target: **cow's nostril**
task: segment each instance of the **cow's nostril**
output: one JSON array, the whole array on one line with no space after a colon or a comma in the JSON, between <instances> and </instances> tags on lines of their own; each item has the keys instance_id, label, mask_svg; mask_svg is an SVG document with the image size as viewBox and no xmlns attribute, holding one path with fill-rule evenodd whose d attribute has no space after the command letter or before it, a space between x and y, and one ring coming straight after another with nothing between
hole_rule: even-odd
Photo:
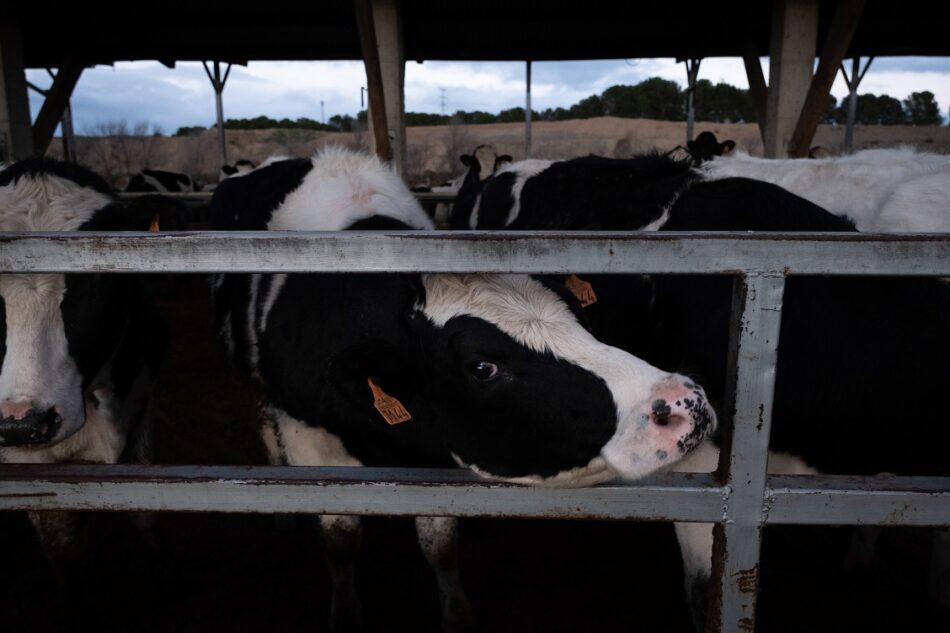
<instances>
[{"instance_id":1,"label":"cow's nostril","mask_svg":"<svg viewBox=\"0 0 950 633\"><path fill-rule=\"evenodd\" d=\"M666 426L669 422L672 411L670 405L663 399L658 399L653 401L651 407L653 416L653 421L660 426Z\"/></svg>"}]
</instances>

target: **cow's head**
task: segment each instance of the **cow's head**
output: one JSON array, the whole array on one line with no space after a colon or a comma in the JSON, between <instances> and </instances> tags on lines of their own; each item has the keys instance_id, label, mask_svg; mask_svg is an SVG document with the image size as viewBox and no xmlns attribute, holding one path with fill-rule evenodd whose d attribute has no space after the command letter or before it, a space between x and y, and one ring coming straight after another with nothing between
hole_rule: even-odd
<instances>
[{"instance_id":1,"label":"cow's head","mask_svg":"<svg viewBox=\"0 0 950 633\"><path fill-rule=\"evenodd\" d=\"M471 154L464 154L460 156L460 160L467 170L463 180L463 185L468 182L477 182L485 180L505 165L512 162L512 156L505 154L500 156L492 145L478 145Z\"/></svg>"},{"instance_id":2,"label":"cow's head","mask_svg":"<svg viewBox=\"0 0 950 633\"><path fill-rule=\"evenodd\" d=\"M735 149L736 145L735 141L731 140L726 140L720 143L713 132L705 131L699 134L695 140L691 140L687 142L687 149L689 153L693 164L698 165L717 156L724 156L729 154Z\"/></svg>"},{"instance_id":3,"label":"cow's head","mask_svg":"<svg viewBox=\"0 0 950 633\"><path fill-rule=\"evenodd\" d=\"M584 328L578 303L564 288L525 275L436 275L423 275L417 303L407 316L409 342L398 350L391 348L343 353L331 363L330 379L338 386L348 382L366 410L373 404L365 376L373 376L388 393L407 405L417 419L406 424L431 424L457 462L488 476L521 482L551 485L586 485L620 476L630 479L642 477L675 462L714 429L717 419L701 388L686 379L657 369L623 351L600 343Z\"/></svg>"},{"instance_id":4,"label":"cow's head","mask_svg":"<svg viewBox=\"0 0 950 633\"><path fill-rule=\"evenodd\" d=\"M128 319L134 290L130 276L87 274L1 274L0 283L0 447L53 445L79 430L85 422L86 395L120 343ZM176 213L157 210L152 200L130 209L112 202L108 185L85 168L46 160L29 160L13 164L0 174L0 231L147 230L163 223L174 225L178 219Z\"/></svg>"}]
</instances>

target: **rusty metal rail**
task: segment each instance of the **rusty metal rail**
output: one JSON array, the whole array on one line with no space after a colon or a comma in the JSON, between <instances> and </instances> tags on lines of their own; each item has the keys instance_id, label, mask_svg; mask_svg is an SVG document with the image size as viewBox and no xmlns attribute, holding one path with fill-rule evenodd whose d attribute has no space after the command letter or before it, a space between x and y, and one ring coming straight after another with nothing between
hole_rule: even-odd
<instances>
[{"instance_id":1,"label":"rusty metal rail","mask_svg":"<svg viewBox=\"0 0 950 633\"><path fill-rule=\"evenodd\" d=\"M732 437L725 437L718 475L668 474L630 485L609 485L573 490L538 489L484 481L466 472L312 468L19 465L0 465L0 510L114 510L389 514L639 520L695 521L716 523L711 631L750 631L754 626L761 530L767 524L950 525L950 478L878 477L767 477L766 467L784 282L788 275L925 275L950 277L950 235L790 234L400 232L348 233L263 233L97 234L0 234L0 272L363 272L694 273L735 275L731 353L734 399L723 412L735 420Z\"/></svg>"}]
</instances>

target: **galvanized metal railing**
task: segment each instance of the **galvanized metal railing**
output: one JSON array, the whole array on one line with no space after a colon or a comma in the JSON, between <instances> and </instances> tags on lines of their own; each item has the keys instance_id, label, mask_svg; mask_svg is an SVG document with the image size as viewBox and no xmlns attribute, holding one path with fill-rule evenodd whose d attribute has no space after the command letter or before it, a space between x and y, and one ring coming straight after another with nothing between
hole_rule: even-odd
<instances>
[{"instance_id":1,"label":"galvanized metal railing","mask_svg":"<svg viewBox=\"0 0 950 633\"><path fill-rule=\"evenodd\" d=\"M725 437L719 472L714 475L665 474L634 484L570 490L537 489L480 480L469 472L436 470L187 466L0 465L0 510L80 510L362 514L665 520L716 523L711 630L734 632L753 630L761 533L766 524L950 525L950 478L766 476L767 454L784 283L788 275L950 275L950 235L607 233L503 232L243 233L94 234L90 233L0 234L0 272L410 272L587 273L694 273L735 275L732 346L734 400L724 413L734 418L732 437Z\"/></svg>"}]
</instances>

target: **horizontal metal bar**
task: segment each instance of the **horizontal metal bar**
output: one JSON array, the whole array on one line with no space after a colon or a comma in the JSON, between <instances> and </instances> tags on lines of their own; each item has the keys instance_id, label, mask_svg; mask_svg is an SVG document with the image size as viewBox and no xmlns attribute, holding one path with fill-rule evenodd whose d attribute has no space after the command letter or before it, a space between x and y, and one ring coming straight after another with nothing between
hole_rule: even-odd
<instances>
[{"instance_id":1,"label":"horizontal metal bar","mask_svg":"<svg viewBox=\"0 0 950 633\"><path fill-rule=\"evenodd\" d=\"M115 234L89 233L0 233L0 272L416 272L575 273L736 273L747 271L768 275L827 274L850 275L950 275L950 234L683 233L673 232L462 232L438 231L368 232L268 232L135 233Z\"/></svg>"},{"instance_id":2,"label":"horizontal metal bar","mask_svg":"<svg viewBox=\"0 0 950 633\"><path fill-rule=\"evenodd\" d=\"M723 491L709 475L666 475L635 486L603 486L574 489L540 488L493 482L476 478L470 471L351 468L281 467L130 466L126 465L37 465L7 464L0 466L0 510L58 510L165 511L251 513L288 513L513 517L542 518L710 521L722 517ZM670 492L676 492L676 504L670 504Z\"/></svg>"},{"instance_id":3,"label":"horizontal metal bar","mask_svg":"<svg viewBox=\"0 0 950 633\"><path fill-rule=\"evenodd\" d=\"M950 525L950 478L899 477L789 476L769 477L769 488L766 494L766 519L769 524L894 525L927 526Z\"/></svg>"},{"instance_id":4,"label":"horizontal metal bar","mask_svg":"<svg viewBox=\"0 0 950 633\"><path fill-rule=\"evenodd\" d=\"M710 474L667 473L633 484L608 484L589 488L549 489L487 481L466 470L244 466L173 466L34 464L1 464L0 469L0 510L167 511L245 513L315 513L392 515L421 515L713 522L731 521L725 509L731 490L720 486ZM769 524L813 524L950 525L950 478L898 477L770 476L762 519Z\"/></svg>"}]
</instances>

